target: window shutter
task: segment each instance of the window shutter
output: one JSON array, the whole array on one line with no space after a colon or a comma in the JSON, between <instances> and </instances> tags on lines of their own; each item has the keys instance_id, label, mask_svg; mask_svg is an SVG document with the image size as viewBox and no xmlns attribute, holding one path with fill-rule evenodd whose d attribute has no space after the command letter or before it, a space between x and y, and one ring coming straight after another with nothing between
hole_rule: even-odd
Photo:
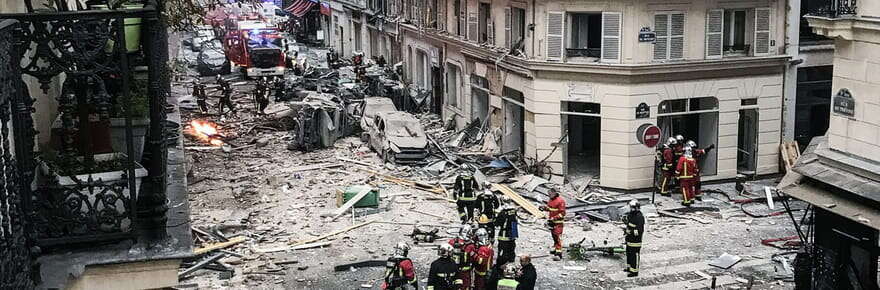
<instances>
[{"instance_id":1,"label":"window shutter","mask_svg":"<svg viewBox=\"0 0 880 290\"><path fill-rule=\"evenodd\" d=\"M561 12L548 12L547 27L547 60L561 61L564 47L563 45L564 41L564 27L565 13Z\"/></svg>"},{"instance_id":2,"label":"window shutter","mask_svg":"<svg viewBox=\"0 0 880 290\"><path fill-rule=\"evenodd\" d=\"M511 33L512 19L511 8L506 6L505 11L505 27L504 25L505 33L505 47L507 48L511 48L512 44L512 38L511 40L512 35Z\"/></svg>"},{"instance_id":3,"label":"window shutter","mask_svg":"<svg viewBox=\"0 0 880 290\"><path fill-rule=\"evenodd\" d=\"M669 45L669 59L683 59L684 40L685 28L685 14L678 13L678 14L670 14Z\"/></svg>"},{"instance_id":4,"label":"window shutter","mask_svg":"<svg viewBox=\"0 0 880 290\"><path fill-rule=\"evenodd\" d=\"M669 14L656 14L654 17L656 40L654 44L654 60L667 60L669 57L668 53L669 39Z\"/></svg>"},{"instance_id":5,"label":"window shutter","mask_svg":"<svg viewBox=\"0 0 880 290\"><path fill-rule=\"evenodd\" d=\"M445 0L434 0L439 2L437 5L438 9L437 13L436 18L438 22L437 25L438 30L442 31L446 31L446 21L447 1Z\"/></svg>"},{"instance_id":6,"label":"window shutter","mask_svg":"<svg viewBox=\"0 0 880 290\"><path fill-rule=\"evenodd\" d=\"M468 40L472 42L478 42L479 40L478 13L474 12L470 12L468 16Z\"/></svg>"},{"instance_id":7,"label":"window shutter","mask_svg":"<svg viewBox=\"0 0 880 290\"><path fill-rule=\"evenodd\" d=\"M724 10L720 9L713 9L707 11L706 38L706 59L716 59L722 57L723 45L723 36Z\"/></svg>"},{"instance_id":8,"label":"window shutter","mask_svg":"<svg viewBox=\"0 0 880 290\"><path fill-rule=\"evenodd\" d=\"M771 8L755 8L755 22L754 50L754 55L765 55L770 54L770 38Z\"/></svg>"},{"instance_id":9,"label":"window shutter","mask_svg":"<svg viewBox=\"0 0 880 290\"><path fill-rule=\"evenodd\" d=\"M495 45L495 34L494 23L494 19L495 18L491 17L487 20L487 43L492 44L490 45Z\"/></svg>"},{"instance_id":10,"label":"window shutter","mask_svg":"<svg viewBox=\"0 0 880 290\"><path fill-rule=\"evenodd\" d=\"M602 12L602 41L601 60L607 62L620 62L621 32L621 12Z\"/></svg>"},{"instance_id":11,"label":"window shutter","mask_svg":"<svg viewBox=\"0 0 880 290\"><path fill-rule=\"evenodd\" d=\"M456 12L459 13L459 21L458 25L459 35L466 38L467 36L467 9L466 7L467 1L463 0L460 0L459 5L460 9L461 10Z\"/></svg>"}]
</instances>

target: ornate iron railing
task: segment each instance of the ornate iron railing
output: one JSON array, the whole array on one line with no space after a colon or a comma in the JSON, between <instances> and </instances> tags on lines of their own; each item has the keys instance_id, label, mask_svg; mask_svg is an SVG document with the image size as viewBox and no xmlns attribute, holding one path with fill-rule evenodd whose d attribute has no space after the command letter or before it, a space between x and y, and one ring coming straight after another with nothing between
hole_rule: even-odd
<instances>
[{"instance_id":1,"label":"ornate iron railing","mask_svg":"<svg viewBox=\"0 0 880 290\"><path fill-rule=\"evenodd\" d=\"M844 16L853 16L857 14L857 0L827 0L823 3L818 5L814 4L809 5L817 6L809 11L809 15L821 16L833 18L836 18Z\"/></svg>"},{"instance_id":2,"label":"ornate iron railing","mask_svg":"<svg viewBox=\"0 0 880 290\"><path fill-rule=\"evenodd\" d=\"M31 289L35 286L32 274L37 271L28 271L34 267L33 257L36 253L31 252L28 232L29 230L23 208L27 200L22 182L19 175L20 148L16 146L14 154L10 146L10 131L9 122L13 121L12 127L19 128L22 124L21 119L12 118L20 106L14 106L22 103L21 95L17 93L21 87L19 68L20 59L17 53L8 53L14 51L14 35L18 22L11 20L0 20L0 165L2 169L0 173L0 289ZM19 135L15 134L14 140L18 140Z\"/></svg>"},{"instance_id":3,"label":"ornate iron railing","mask_svg":"<svg viewBox=\"0 0 880 290\"><path fill-rule=\"evenodd\" d=\"M20 101L15 103L15 147L24 207L34 243L43 247L135 238L136 228L146 229L151 238L164 238L166 203L166 179L165 166L167 162L165 119L166 99L169 84L166 28L154 3L148 3L144 8L121 10L95 10L18 14L0 14L0 19L14 19L18 23L7 33L13 44L0 54L18 56L23 60L10 78L21 81L26 75L39 81L39 89L31 91L22 85ZM149 126L142 159L135 160L136 153L132 113L137 110L132 92L137 90L134 67L146 68L142 90L146 94L142 105L148 108ZM58 120L52 130L53 142L33 153L36 131L33 124L34 101L47 102L54 97L58 105ZM111 113L120 113L123 123L124 139L113 146L109 131ZM126 38L144 34L139 44ZM56 96L51 88L60 84L60 92ZM29 186L35 179L36 186L32 193Z\"/></svg>"}]
</instances>

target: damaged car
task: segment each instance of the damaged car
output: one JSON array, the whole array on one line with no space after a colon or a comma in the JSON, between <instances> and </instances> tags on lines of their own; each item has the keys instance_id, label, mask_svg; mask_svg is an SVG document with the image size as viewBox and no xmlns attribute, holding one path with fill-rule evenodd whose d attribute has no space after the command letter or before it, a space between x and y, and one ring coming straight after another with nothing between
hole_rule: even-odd
<instances>
[{"instance_id":1,"label":"damaged car","mask_svg":"<svg viewBox=\"0 0 880 290\"><path fill-rule=\"evenodd\" d=\"M372 126L374 117L379 113L388 112L394 112L398 111L390 98L380 97L370 97L364 99L359 110L359 115L361 116L360 123L360 127L365 133L361 136L363 141L367 141L367 134Z\"/></svg>"},{"instance_id":2,"label":"damaged car","mask_svg":"<svg viewBox=\"0 0 880 290\"><path fill-rule=\"evenodd\" d=\"M408 113L402 112L382 112L375 115L372 119L372 123L367 134L367 143L370 148L379 154L380 157L387 162L392 163L406 164L413 163L423 163L428 154L428 139L418 119Z\"/></svg>"}]
</instances>

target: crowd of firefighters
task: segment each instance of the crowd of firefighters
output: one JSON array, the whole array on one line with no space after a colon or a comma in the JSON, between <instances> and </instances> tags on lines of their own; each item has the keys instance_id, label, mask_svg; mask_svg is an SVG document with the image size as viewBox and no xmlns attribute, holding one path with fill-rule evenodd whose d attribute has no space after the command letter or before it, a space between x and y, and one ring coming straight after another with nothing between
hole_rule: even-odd
<instances>
[{"instance_id":1,"label":"crowd of firefighters","mask_svg":"<svg viewBox=\"0 0 880 290\"><path fill-rule=\"evenodd\" d=\"M672 192L680 191L682 195L682 200L681 204L685 206L691 206L695 200L702 200L700 161L705 156L716 146L713 144L703 149L697 147L697 144L691 140L686 141L682 135L678 135L668 138L667 142L658 147L657 154L657 164L660 176L655 189L663 196L672 196Z\"/></svg>"},{"instance_id":2,"label":"crowd of firefighters","mask_svg":"<svg viewBox=\"0 0 880 290\"><path fill-rule=\"evenodd\" d=\"M537 273L529 255L521 255L517 264L516 241L519 235L518 228L517 208L508 196L495 194L487 182L481 185L470 173L456 177L453 192L461 222L457 236L439 246L437 259L431 263L426 289L433 290L473 289L480 290L489 289L510 290L535 289ZM626 244L627 267L623 270L631 277L638 275L640 251L645 222L638 200L631 200L628 205L630 210L624 217L624 237ZM394 255L388 260L382 289L406 289L409 285L419 290L414 263L408 257L409 246L404 241L395 246ZM566 203L556 189L549 189L549 201L538 209L547 212L546 227L553 239L549 254L557 261L563 259L563 231L566 213Z\"/></svg>"}]
</instances>

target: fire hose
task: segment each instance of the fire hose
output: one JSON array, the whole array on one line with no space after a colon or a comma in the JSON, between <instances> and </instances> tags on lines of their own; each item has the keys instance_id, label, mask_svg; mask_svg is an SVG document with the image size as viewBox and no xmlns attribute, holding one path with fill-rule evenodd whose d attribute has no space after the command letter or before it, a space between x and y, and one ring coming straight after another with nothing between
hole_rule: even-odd
<instances>
[{"instance_id":1,"label":"fire hose","mask_svg":"<svg viewBox=\"0 0 880 290\"><path fill-rule=\"evenodd\" d=\"M768 246L780 249L791 249L796 248L800 245L799 236L787 236L789 237L775 238L770 238L761 240L762 245ZM782 242L782 241L786 242L781 245L782 246L774 244L776 242ZM799 240L795 242L791 242L794 240Z\"/></svg>"}]
</instances>

